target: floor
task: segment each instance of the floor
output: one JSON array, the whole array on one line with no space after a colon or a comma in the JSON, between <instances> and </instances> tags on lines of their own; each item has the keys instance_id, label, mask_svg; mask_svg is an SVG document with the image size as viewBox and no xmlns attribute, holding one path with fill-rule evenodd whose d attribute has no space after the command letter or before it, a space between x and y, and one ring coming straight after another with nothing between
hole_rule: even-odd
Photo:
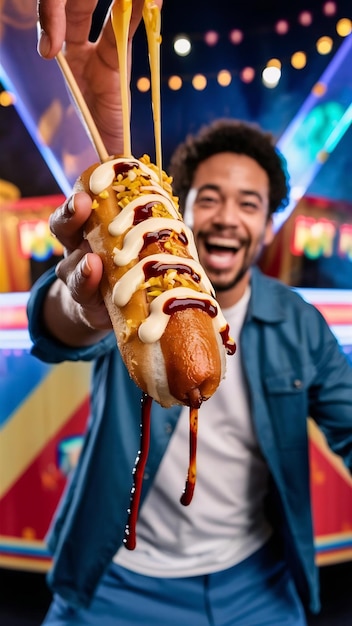
<instances>
[{"instance_id":1,"label":"floor","mask_svg":"<svg viewBox=\"0 0 352 626\"><path fill-rule=\"evenodd\" d=\"M44 575L40 574L19 572L8 570L0 569L0 626L40 626L50 601L50 594L47 588ZM321 585L321 592L323 608L319 616L309 618L307 626L352 626L352 561L343 564L326 566L320 569Z\"/></svg>"}]
</instances>

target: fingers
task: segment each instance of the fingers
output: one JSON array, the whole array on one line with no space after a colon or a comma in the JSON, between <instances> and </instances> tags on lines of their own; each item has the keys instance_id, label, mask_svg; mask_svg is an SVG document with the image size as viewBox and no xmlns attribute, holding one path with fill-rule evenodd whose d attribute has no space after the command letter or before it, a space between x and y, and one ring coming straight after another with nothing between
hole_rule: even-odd
<instances>
[{"instance_id":1,"label":"fingers","mask_svg":"<svg viewBox=\"0 0 352 626\"><path fill-rule=\"evenodd\" d=\"M54 58L62 48L65 41L82 42L87 42L91 26L92 16L97 4L98 0L38 0L37 5L37 12L39 21L38 48L39 54L45 58L50 59Z\"/></svg>"},{"instance_id":2,"label":"fingers","mask_svg":"<svg viewBox=\"0 0 352 626\"><path fill-rule=\"evenodd\" d=\"M103 271L103 267L102 262L99 256L83 249L77 249L65 258L57 265L56 270L57 277L65 284L71 297L79 306L79 318L88 326L96 330L111 330L111 322L101 294L100 287Z\"/></svg>"},{"instance_id":3,"label":"fingers","mask_svg":"<svg viewBox=\"0 0 352 626\"><path fill-rule=\"evenodd\" d=\"M49 226L52 233L61 243L69 254L74 250L82 246L84 225L91 213L91 199L89 195L81 191L70 198L62 205L52 213L49 219Z\"/></svg>"}]
</instances>

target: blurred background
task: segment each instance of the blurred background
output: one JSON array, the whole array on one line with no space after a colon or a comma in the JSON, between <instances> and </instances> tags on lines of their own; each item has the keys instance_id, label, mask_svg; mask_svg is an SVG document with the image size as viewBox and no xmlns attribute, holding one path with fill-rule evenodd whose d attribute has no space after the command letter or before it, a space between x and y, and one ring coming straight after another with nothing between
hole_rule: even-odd
<instances>
[{"instance_id":1,"label":"blurred background","mask_svg":"<svg viewBox=\"0 0 352 626\"><path fill-rule=\"evenodd\" d=\"M238 118L256 123L272 134L285 157L291 180L291 198L288 210L276 217L276 239L260 260L261 269L291 285L322 311L352 364L352 62L352 1L285 0L248 0L234 4L224 0L165 0L162 15L161 87L163 163L165 170L177 144L204 124L221 117ZM36 52L36 2L32 0L0 0L0 489L0 621L4 626L38 624L50 598L44 579L51 560L45 546L45 534L69 474L77 460L90 407L89 391L90 365L82 364L43 365L31 356L25 309L30 287L45 269L58 261L63 251L49 233L47 222L50 212L69 194L75 178L97 157L70 99L57 62L42 60ZM350 589L352 578L352 481L337 458L327 451L322 434L309 422L312 465L312 490L317 558L323 585L323 613L311 624L352 624ZM145 30L141 24L134 41L132 81L132 150L136 157L146 152L155 159L148 59ZM97 38L109 3L100 0L93 17L91 39ZM52 391L58 385L65 385L67 397L58 399Z\"/></svg>"}]
</instances>

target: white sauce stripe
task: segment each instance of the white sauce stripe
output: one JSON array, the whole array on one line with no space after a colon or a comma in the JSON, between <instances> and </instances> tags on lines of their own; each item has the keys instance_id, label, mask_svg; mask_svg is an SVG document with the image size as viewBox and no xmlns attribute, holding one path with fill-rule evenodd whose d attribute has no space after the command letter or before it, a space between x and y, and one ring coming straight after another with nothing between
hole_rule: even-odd
<instances>
[{"instance_id":1,"label":"white sauce stripe","mask_svg":"<svg viewBox=\"0 0 352 626\"><path fill-rule=\"evenodd\" d=\"M160 194L156 193L151 194L142 194L133 200L124 208L120 212L109 225L108 229L110 234L113 236L117 236L121 235L133 225L135 209L146 205L150 203L158 204L162 204L175 220L179 218L177 211L169 198L167 198Z\"/></svg>"},{"instance_id":2,"label":"white sauce stripe","mask_svg":"<svg viewBox=\"0 0 352 626\"><path fill-rule=\"evenodd\" d=\"M219 332L226 328L227 323L216 301L212 296L195 291L189 288L180 287L164 292L153 300L150 306L150 313L147 319L139 326L138 334L141 341L145 343L152 343L158 341L163 334L167 325L169 319L169 315L163 311L164 306L169 300L176 299L181 300L191 298L210 302L215 308L218 314L212 319L216 331Z\"/></svg>"},{"instance_id":3,"label":"white sauce stripe","mask_svg":"<svg viewBox=\"0 0 352 626\"><path fill-rule=\"evenodd\" d=\"M133 259L137 259L144 243L144 236L148 233L157 232L166 229L179 233L184 233L189 241L188 246L190 255L194 257L194 252L195 246L192 232L189 230L181 220L174 220L170 218L149 218L133 227L125 236L122 249L114 248L114 263L118 266L123 266L129 264Z\"/></svg>"},{"instance_id":4,"label":"white sauce stripe","mask_svg":"<svg viewBox=\"0 0 352 626\"><path fill-rule=\"evenodd\" d=\"M158 175L150 168L149 168L144 164L136 159L118 158L110 161L107 161L98 166L92 173L90 179L89 186L92 193L98 195L109 187L112 183L116 176L114 165L119 164L135 165L146 175L158 183ZM128 171L126 171L127 176Z\"/></svg>"},{"instance_id":5,"label":"white sauce stripe","mask_svg":"<svg viewBox=\"0 0 352 626\"><path fill-rule=\"evenodd\" d=\"M115 284L112 295L113 301L116 305L121 307L127 304L136 290L145 282L144 266L150 262L155 263L159 263L167 265L179 264L186 265L199 275L201 280L199 285L210 295L214 295L212 285L200 264L195 260L164 253L151 255L141 260L134 266ZM176 291L173 288L172 294ZM200 293L195 290L195 294Z\"/></svg>"}]
</instances>

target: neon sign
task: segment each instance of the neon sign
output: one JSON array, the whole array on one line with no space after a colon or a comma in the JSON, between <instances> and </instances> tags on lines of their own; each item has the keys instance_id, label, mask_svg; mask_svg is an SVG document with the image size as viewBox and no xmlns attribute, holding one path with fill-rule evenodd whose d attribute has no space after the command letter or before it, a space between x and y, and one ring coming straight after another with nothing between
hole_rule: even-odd
<instances>
[{"instance_id":1,"label":"neon sign","mask_svg":"<svg viewBox=\"0 0 352 626\"><path fill-rule=\"evenodd\" d=\"M324 219L316 219L312 217L302 216L298 216L295 221L293 235L291 243L291 253L296 256L304 255L308 258L313 260L322 257L332 257L335 253L335 243L337 240L337 251L338 255L352 261L352 224L344 224L340 225L332 220Z\"/></svg>"},{"instance_id":2,"label":"neon sign","mask_svg":"<svg viewBox=\"0 0 352 626\"><path fill-rule=\"evenodd\" d=\"M23 257L28 259L32 258L37 261L44 261L54 255L59 256L63 255L63 250L62 246L52 235L47 221L43 219L38 219L36 220L27 220L19 221L18 228L19 232L20 252Z\"/></svg>"}]
</instances>

